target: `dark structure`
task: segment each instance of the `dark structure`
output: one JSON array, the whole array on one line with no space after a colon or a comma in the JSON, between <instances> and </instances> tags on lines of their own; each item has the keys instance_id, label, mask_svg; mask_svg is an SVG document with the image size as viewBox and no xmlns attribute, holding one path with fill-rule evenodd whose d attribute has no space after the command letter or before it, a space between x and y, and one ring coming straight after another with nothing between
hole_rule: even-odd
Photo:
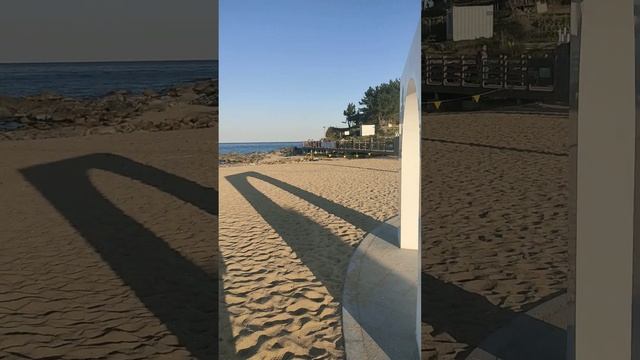
<instances>
[{"instance_id":1,"label":"dark structure","mask_svg":"<svg viewBox=\"0 0 640 360\"><path fill-rule=\"evenodd\" d=\"M569 70L569 44L561 44L552 52L533 55L522 55L518 57L499 56L480 59L473 57L423 54L423 81L422 88L428 97L435 98L447 97L447 95L480 95L496 98L531 99L536 100L549 100L564 103L568 102Z\"/></svg>"},{"instance_id":2,"label":"dark structure","mask_svg":"<svg viewBox=\"0 0 640 360\"><path fill-rule=\"evenodd\" d=\"M302 148L303 152L308 153L330 155L328 154L339 155L364 154L371 155L399 155L399 137L386 137L384 138L373 138L366 140L357 140L353 139L333 141L305 141Z\"/></svg>"},{"instance_id":3,"label":"dark structure","mask_svg":"<svg viewBox=\"0 0 640 360\"><path fill-rule=\"evenodd\" d=\"M561 0L424 0L422 11L422 79L423 101L448 100L465 96L482 95L482 98L526 100L563 103L568 104L569 84L569 63L568 24L567 1ZM452 6L476 6L493 4L495 37L455 42L447 40L447 28ZM553 12L541 14L536 13L539 2L552 7ZM481 55L478 51L482 45L489 45L488 54Z\"/></svg>"}]
</instances>

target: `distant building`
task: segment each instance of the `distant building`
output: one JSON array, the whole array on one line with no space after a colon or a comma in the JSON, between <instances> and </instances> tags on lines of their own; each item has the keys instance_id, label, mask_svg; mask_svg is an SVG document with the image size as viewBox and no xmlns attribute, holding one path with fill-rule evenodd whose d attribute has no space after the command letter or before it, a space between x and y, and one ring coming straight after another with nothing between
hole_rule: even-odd
<instances>
[{"instance_id":1,"label":"distant building","mask_svg":"<svg viewBox=\"0 0 640 360\"><path fill-rule=\"evenodd\" d=\"M536 0L536 11L539 15L540 14L548 12L548 3L545 1L538 0L537 2Z\"/></svg>"},{"instance_id":2,"label":"distant building","mask_svg":"<svg viewBox=\"0 0 640 360\"><path fill-rule=\"evenodd\" d=\"M363 136L372 136L376 134L376 126L374 125L368 125L362 124L360 130L360 135Z\"/></svg>"},{"instance_id":3,"label":"distant building","mask_svg":"<svg viewBox=\"0 0 640 360\"><path fill-rule=\"evenodd\" d=\"M517 10L524 13L533 14L544 14L549 12L553 8L561 8L570 6L572 0L496 0L496 10Z\"/></svg>"},{"instance_id":4,"label":"distant building","mask_svg":"<svg viewBox=\"0 0 640 360\"><path fill-rule=\"evenodd\" d=\"M449 10L447 16L447 40L455 41L468 40L473 40L481 38L492 38L494 34L494 6L492 1L474 1L472 2L465 2L471 5L457 5L454 3Z\"/></svg>"},{"instance_id":5,"label":"distant building","mask_svg":"<svg viewBox=\"0 0 640 360\"><path fill-rule=\"evenodd\" d=\"M451 41L472 40L480 38L489 38L493 37L494 27L494 12L496 5L495 0L422 0L423 9L422 16L423 30L428 41L432 42Z\"/></svg>"}]
</instances>

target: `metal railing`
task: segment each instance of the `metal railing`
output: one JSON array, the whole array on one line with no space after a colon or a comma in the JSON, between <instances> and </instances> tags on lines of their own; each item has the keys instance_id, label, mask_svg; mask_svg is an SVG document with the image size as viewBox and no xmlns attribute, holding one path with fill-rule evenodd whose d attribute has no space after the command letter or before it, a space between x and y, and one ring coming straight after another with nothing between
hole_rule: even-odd
<instances>
[{"instance_id":1,"label":"metal railing","mask_svg":"<svg viewBox=\"0 0 640 360\"><path fill-rule=\"evenodd\" d=\"M511 58L504 56L483 59L480 63L474 57L456 56L438 56L426 55L423 67L425 85L431 85L453 87L474 87L486 89L501 89L554 92L554 58L545 57L536 58L524 55L519 57Z\"/></svg>"},{"instance_id":2,"label":"metal railing","mask_svg":"<svg viewBox=\"0 0 640 360\"><path fill-rule=\"evenodd\" d=\"M398 137L386 137L384 138L373 138L365 140L345 139L333 141L307 141L303 142L303 148L313 150L329 152L356 152L387 153L396 153L397 147Z\"/></svg>"}]
</instances>

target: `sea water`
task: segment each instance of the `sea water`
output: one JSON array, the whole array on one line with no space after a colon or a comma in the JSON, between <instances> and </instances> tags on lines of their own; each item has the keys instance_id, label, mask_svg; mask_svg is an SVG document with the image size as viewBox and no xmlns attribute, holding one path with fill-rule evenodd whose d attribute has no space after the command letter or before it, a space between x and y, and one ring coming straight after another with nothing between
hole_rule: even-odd
<instances>
[{"instance_id":1,"label":"sea water","mask_svg":"<svg viewBox=\"0 0 640 360\"><path fill-rule=\"evenodd\" d=\"M158 92L174 86L199 80L212 79L217 79L218 73L218 61L138 61L134 62L97 62L75 63L34 63L0 64L0 96L9 96L16 97L37 95L47 91L67 97L82 98L94 98L103 96L113 91L127 91L131 93L140 93L148 89Z\"/></svg>"}]
</instances>

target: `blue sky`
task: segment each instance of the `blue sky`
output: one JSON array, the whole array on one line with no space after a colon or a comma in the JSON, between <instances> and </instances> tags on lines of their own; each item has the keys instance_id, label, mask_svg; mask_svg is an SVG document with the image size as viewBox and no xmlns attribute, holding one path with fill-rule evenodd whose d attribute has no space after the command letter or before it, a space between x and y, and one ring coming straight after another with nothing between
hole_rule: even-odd
<instances>
[{"instance_id":1,"label":"blue sky","mask_svg":"<svg viewBox=\"0 0 640 360\"><path fill-rule=\"evenodd\" d=\"M219 61L220 95L220 142L279 141L299 141L323 136L323 126L340 125L344 119L342 113L349 101L357 104L368 87L400 77L412 39L418 26L420 4L418 0L220 0Z\"/></svg>"}]
</instances>

